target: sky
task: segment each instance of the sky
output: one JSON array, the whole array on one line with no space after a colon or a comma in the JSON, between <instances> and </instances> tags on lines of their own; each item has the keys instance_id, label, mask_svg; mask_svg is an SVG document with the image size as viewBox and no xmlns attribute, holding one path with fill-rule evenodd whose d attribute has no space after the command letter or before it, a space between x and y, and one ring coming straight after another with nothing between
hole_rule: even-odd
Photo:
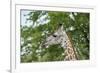
<instances>
[{"instance_id":1,"label":"sky","mask_svg":"<svg viewBox=\"0 0 100 73\"><path fill-rule=\"evenodd\" d=\"M30 17L26 14L28 14L33 10L23 10L25 9L21 10L21 25L24 26L28 26L33 25L32 21L28 21L30 20L26 21L28 20L26 19ZM36 21L40 22L38 24L34 24L34 28L36 26L42 25L49 22L49 20L44 20L48 15L47 14L42 16L41 16L39 20ZM25 15L26 15L26 16L25 17Z\"/></svg>"},{"instance_id":2,"label":"sky","mask_svg":"<svg viewBox=\"0 0 100 73\"><path fill-rule=\"evenodd\" d=\"M28 10L21 10L21 24L22 26L27 25L28 26L32 25L32 21L27 21L25 20L29 17L28 16L24 16L30 13L32 11Z\"/></svg>"},{"instance_id":3,"label":"sky","mask_svg":"<svg viewBox=\"0 0 100 73\"><path fill-rule=\"evenodd\" d=\"M26 26L30 27L28 26L33 25L32 21L28 21L30 20L26 21L28 20L26 19L30 17L26 14L28 14L33 10L28 10L22 9L21 12L21 24L22 26ZM36 21L40 22L38 24L34 24L33 28L34 27L41 25L42 25L49 22L51 20L45 20L44 22L44 19L49 15L47 14L43 16L38 20ZM74 19L74 18L71 12L70 15L69 15L71 19L75 20ZM77 14L77 13L76 12L76 14Z\"/></svg>"}]
</instances>

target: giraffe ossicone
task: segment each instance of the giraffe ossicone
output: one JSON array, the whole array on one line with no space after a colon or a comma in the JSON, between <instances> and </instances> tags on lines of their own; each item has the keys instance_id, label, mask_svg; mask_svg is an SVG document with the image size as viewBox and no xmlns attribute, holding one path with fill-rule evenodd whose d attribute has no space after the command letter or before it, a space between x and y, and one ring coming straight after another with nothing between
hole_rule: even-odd
<instances>
[{"instance_id":1,"label":"giraffe ossicone","mask_svg":"<svg viewBox=\"0 0 100 73\"><path fill-rule=\"evenodd\" d=\"M64 60L77 60L76 53L74 48L68 36L68 35L64 29L62 24L59 25L61 26L57 29L59 30L57 30L51 35L46 38L43 44L44 47L47 48L51 45L60 44L61 46L64 50L65 57Z\"/></svg>"}]
</instances>

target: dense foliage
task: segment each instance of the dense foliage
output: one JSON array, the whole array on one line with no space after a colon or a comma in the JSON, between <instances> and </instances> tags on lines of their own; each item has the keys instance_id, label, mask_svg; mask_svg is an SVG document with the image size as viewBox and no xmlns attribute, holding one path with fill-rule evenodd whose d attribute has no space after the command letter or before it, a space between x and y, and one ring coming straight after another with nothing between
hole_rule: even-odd
<instances>
[{"instance_id":1,"label":"dense foliage","mask_svg":"<svg viewBox=\"0 0 100 73\"><path fill-rule=\"evenodd\" d=\"M89 59L89 28L89 13L72 12L65 12L49 11L37 11L33 10L35 11L29 11L31 12L27 15L25 15L30 17L25 21L32 21L33 24L29 26L23 26L21 23L21 62L38 62L55 61L63 61L64 57L64 50L59 44L50 46L49 48L42 48L41 50L40 46L41 44L49 34L53 33L58 27L59 22L60 23L63 24L64 28L65 31L66 29L66 33L69 33L69 35L72 40L72 41L74 48L76 48L79 61L80 60L84 60Z\"/></svg>"}]
</instances>

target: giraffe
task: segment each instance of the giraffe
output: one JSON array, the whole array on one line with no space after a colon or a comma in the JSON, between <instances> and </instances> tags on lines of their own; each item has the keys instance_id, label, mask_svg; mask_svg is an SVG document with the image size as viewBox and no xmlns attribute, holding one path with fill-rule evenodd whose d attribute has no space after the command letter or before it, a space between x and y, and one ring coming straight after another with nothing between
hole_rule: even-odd
<instances>
[{"instance_id":1,"label":"giraffe","mask_svg":"<svg viewBox=\"0 0 100 73\"><path fill-rule=\"evenodd\" d=\"M60 26L53 34L48 36L45 40L43 44L43 47L44 45L46 49L47 48L51 45L58 44L62 45L61 46L64 50L65 58L64 59L65 61L70 60L77 60L78 59L76 54L77 54L75 49L72 44L71 39L68 35L64 29L62 24L60 24Z\"/></svg>"}]
</instances>

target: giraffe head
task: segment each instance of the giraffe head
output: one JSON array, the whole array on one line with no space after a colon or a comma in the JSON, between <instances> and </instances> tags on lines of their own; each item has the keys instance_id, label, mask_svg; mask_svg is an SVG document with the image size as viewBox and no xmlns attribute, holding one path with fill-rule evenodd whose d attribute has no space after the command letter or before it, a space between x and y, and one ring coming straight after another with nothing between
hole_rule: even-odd
<instances>
[{"instance_id":1,"label":"giraffe head","mask_svg":"<svg viewBox=\"0 0 100 73\"><path fill-rule=\"evenodd\" d=\"M51 45L60 44L62 46L60 47L66 48L66 43L67 45L66 40L67 40L66 37L66 33L63 28L63 25L61 23L60 26L58 29L59 30L57 30L51 35L47 37L43 44L43 46L47 48Z\"/></svg>"},{"instance_id":2,"label":"giraffe head","mask_svg":"<svg viewBox=\"0 0 100 73\"><path fill-rule=\"evenodd\" d=\"M65 51L64 50L64 55L66 55L65 59L63 60L76 60L77 58L76 54L75 53L74 49L69 38L67 33L66 32L63 28L63 25L59 25L61 26L57 29L59 30L57 30L51 35L46 38L42 45L43 47L47 48L51 45L53 45L57 44L61 45L61 46Z\"/></svg>"}]
</instances>

